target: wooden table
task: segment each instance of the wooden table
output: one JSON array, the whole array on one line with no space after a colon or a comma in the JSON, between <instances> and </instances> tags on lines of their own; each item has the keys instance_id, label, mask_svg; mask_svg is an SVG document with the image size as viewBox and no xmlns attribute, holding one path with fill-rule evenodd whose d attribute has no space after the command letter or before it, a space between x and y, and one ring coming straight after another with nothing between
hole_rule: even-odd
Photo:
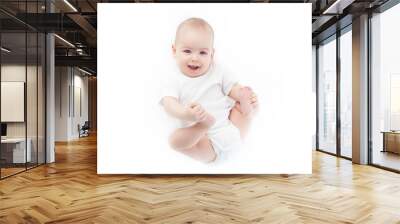
<instances>
[{"instance_id":1,"label":"wooden table","mask_svg":"<svg viewBox=\"0 0 400 224\"><path fill-rule=\"evenodd\" d=\"M390 152L400 154L400 131L384 131L380 133L383 133L383 151L381 152Z\"/></svg>"}]
</instances>

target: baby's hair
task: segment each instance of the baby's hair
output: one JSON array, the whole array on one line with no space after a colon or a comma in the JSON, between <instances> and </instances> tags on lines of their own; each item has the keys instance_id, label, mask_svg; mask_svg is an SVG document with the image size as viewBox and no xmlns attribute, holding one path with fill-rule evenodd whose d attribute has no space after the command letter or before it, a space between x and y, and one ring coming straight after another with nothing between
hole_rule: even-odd
<instances>
[{"instance_id":1,"label":"baby's hair","mask_svg":"<svg viewBox=\"0 0 400 224\"><path fill-rule=\"evenodd\" d=\"M199 29L203 29L209 32L212 38L213 41L214 39L214 33L213 29L210 24L203 19L194 17L187 19L180 23L177 29L175 39L175 43L176 43L180 33L184 28L189 27Z\"/></svg>"}]
</instances>

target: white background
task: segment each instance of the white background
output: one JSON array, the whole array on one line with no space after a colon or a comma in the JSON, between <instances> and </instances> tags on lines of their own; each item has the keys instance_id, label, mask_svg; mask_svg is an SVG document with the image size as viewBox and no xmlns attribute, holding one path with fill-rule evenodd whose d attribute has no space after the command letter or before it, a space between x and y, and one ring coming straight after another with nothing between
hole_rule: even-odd
<instances>
[{"instance_id":1,"label":"white background","mask_svg":"<svg viewBox=\"0 0 400 224\"><path fill-rule=\"evenodd\" d=\"M147 4L98 4L98 170L98 174L201 173L252 173L256 174L275 173L311 173L312 132L313 128L311 64L311 4ZM191 17L201 17L210 23L215 33L215 55L217 62L234 71L242 84L251 86L259 97L260 111L254 121L243 149L231 157L225 163L218 165L203 164L170 149L167 143L167 137L170 133L167 127L165 113L157 103L159 99L158 90L163 78L174 64L171 49L176 29L180 22Z\"/></svg>"}]
</instances>

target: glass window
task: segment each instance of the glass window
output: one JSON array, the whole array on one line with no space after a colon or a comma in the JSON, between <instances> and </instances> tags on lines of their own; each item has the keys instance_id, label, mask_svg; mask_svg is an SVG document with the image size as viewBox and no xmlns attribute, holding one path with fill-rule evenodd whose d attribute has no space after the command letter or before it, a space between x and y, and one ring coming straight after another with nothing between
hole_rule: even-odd
<instances>
[{"instance_id":1,"label":"glass window","mask_svg":"<svg viewBox=\"0 0 400 224\"><path fill-rule=\"evenodd\" d=\"M28 169L29 168L37 165L37 136L38 128L37 124L38 120L38 113L37 115L38 110L37 106L38 104L37 100L38 94L37 95L38 73L38 56L37 58L38 50L37 46L38 39L37 32L28 32L27 35L27 54L27 79L26 83L27 85L27 108L26 106L27 114L27 140L30 145L31 156L30 160L27 164Z\"/></svg>"},{"instance_id":2,"label":"glass window","mask_svg":"<svg viewBox=\"0 0 400 224\"><path fill-rule=\"evenodd\" d=\"M341 155L350 158L352 157L352 34L351 29L349 31L341 35L340 40L340 109L341 133L341 145L340 149L341 151Z\"/></svg>"},{"instance_id":3,"label":"glass window","mask_svg":"<svg viewBox=\"0 0 400 224\"><path fill-rule=\"evenodd\" d=\"M7 23L0 23L0 39L1 53L0 62L1 74L0 79L1 101L1 127L2 137L0 147L0 179L36 166L45 162L45 74L45 35L31 27L0 12L0 18L7 19ZM41 7L45 1L21 2L8 2L1 2L0 6L12 9L19 13L38 13L43 11Z\"/></svg>"},{"instance_id":4,"label":"glass window","mask_svg":"<svg viewBox=\"0 0 400 224\"><path fill-rule=\"evenodd\" d=\"M31 155L30 146L30 142L26 143L26 125L25 110L26 76L27 72L26 59L26 36L25 32L15 33L3 33L1 35L1 46L3 50L1 50L1 106L1 122L3 130L0 149L1 151L1 177L5 177L26 170L26 161L30 162Z\"/></svg>"},{"instance_id":5,"label":"glass window","mask_svg":"<svg viewBox=\"0 0 400 224\"><path fill-rule=\"evenodd\" d=\"M398 26L400 19L400 4L399 4L380 14L374 15L371 20L372 44L372 59L371 90L372 97L371 101L372 107L371 115L372 123L371 128L372 140L372 163L378 165L393 169L400 170L400 76L400 65L399 61L400 55L400 34L398 31Z\"/></svg>"},{"instance_id":6,"label":"glass window","mask_svg":"<svg viewBox=\"0 0 400 224\"><path fill-rule=\"evenodd\" d=\"M334 36L331 41L328 42L319 46L318 51L318 113L318 149L325 151L332 153L336 153L336 41Z\"/></svg>"}]
</instances>

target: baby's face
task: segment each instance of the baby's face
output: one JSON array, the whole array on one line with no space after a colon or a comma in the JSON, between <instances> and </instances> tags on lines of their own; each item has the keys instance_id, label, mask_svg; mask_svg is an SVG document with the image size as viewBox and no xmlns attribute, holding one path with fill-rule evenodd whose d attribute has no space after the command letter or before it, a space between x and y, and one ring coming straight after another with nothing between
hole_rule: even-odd
<instances>
[{"instance_id":1,"label":"baby's face","mask_svg":"<svg viewBox=\"0 0 400 224\"><path fill-rule=\"evenodd\" d=\"M190 77L197 77L205 74L208 70L211 64L213 57L214 52L213 47L213 42L212 35L206 30L197 28L184 28L177 38L176 45L173 45L173 53L178 66L182 73Z\"/></svg>"}]
</instances>

